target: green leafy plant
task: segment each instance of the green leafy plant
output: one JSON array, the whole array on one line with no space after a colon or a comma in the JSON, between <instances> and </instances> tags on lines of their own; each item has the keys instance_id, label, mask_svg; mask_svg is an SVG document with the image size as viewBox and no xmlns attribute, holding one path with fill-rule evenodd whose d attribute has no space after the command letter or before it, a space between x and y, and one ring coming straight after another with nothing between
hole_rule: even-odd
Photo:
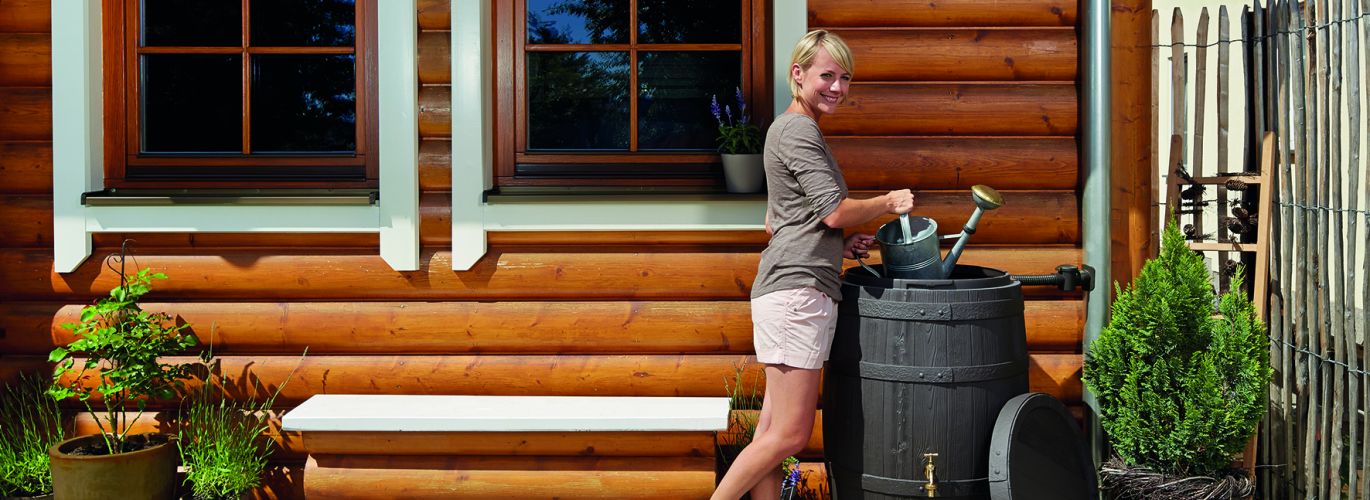
<instances>
[{"instance_id":1,"label":"green leafy plant","mask_svg":"<svg viewBox=\"0 0 1370 500\"><path fill-rule=\"evenodd\" d=\"M184 481L190 488L193 499L201 500L237 499L244 493L258 486L269 459L275 448L274 442L262 436L269 428L268 419L275 400L293 375L294 371L264 401L236 400L225 397L222 390L223 379L219 368L209 369L210 377L196 394L185 401L180 422L177 444L186 475Z\"/></svg>"},{"instance_id":2,"label":"green leafy plant","mask_svg":"<svg viewBox=\"0 0 1370 500\"><path fill-rule=\"evenodd\" d=\"M1083 381L1096 395L1103 427L1115 452L1129 464L1177 475L1209 475L1228 468L1235 453L1242 450L1265 412L1266 389L1272 375L1266 331L1248 297L1236 287L1221 297L1214 316L1214 293L1203 257L1187 248L1180 230L1172 223L1165 229L1160 256L1147 262L1134 282L1124 290L1119 286L1111 320L1091 346L1084 368Z\"/></svg>"},{"instance_id":3,"label":"green leafy plant","mask_svg":"<svg viewBox=\"0 0 1370 500\"><path fill-rule=\"evenodd\" d=\"M36 496L48 494L53 491L48 449L62 440L63 434L60 411L56 401L46 394L50 384L43 378L21 374L13 384L7 384L0 392L0 496L13 497Z\"/></svg>"},{"instance_id":4,"label":"green leafy plant","mask_svg":"<svg viewBox=\"0 0 1370 500\"><path fill-rule=\"evenodd\" d=\"M105 297L82 309L79 323L67 323L62 327L71 330L80 337L68 345L52 350L49 359L57 364L53 377L55 384L49 392L55 399L75 398L82 402L94 418L104 440L105 454L117 454L136 450L128 441L130 424L143 414L149 398L171 399L181 390L193 364L163 364L161 358L188 350L198 344L197 338L185 330L190 325L178 325L169 314L144 311L138 301L151 290L152 281L168 279L164 274L143 269L132 275L124 273L121 254L119 261L120 284ZM104 409L104 420L91 404L95 397ZM137 412L131 419L125 410L136 406Z\"/></svg>"},{"instance_id":5,"label":"green leafy plant","mask_svg":"<svg viewBox=\"0 0 1370 500\"><path fill-rule=\"evenodd\" d=\"M761 129L751 122L746 112L747 108L742 94L739 87L736 92L736 103L738 107L738 118L734 121L731 105L726 105L720 110L716 94L711 98L710 111L717 121L719 133L719 152L726 154L753 154L760 153L763 145Z\"/></svg>"}]
</instances>

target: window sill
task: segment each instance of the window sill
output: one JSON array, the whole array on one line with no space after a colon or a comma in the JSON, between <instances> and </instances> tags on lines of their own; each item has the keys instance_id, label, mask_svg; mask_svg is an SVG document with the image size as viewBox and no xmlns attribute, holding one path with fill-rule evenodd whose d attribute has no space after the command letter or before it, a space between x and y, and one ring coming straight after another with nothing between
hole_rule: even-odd
<instances>
[{"instance_id":1,"label":"window sill","mask_svg":"<svg viewBox=\"0 0 1370 500\"><path fill-rule=\"evenodd\" d=\"M111 206L215 205L222 206L375 206L379 200L379 191L374 189L160 189L125 189L109 188L103 190L81 193L81 204L88 207Z\"/></svg>"},{"instance_id":2,"label":"window sill","mask_svg":"<svg viewBox=\"0 0 1370 500\"><path fill-rule=\"evenodd\" d=\"M623 187L526 187L502 188L486 191L483 195L483 201L488 204L521 203L592 202L723 202L754 201L765 202L766 193L731 193L715 189L704 189L695 187L625 186Z\"/></svg>"}]
</instances>

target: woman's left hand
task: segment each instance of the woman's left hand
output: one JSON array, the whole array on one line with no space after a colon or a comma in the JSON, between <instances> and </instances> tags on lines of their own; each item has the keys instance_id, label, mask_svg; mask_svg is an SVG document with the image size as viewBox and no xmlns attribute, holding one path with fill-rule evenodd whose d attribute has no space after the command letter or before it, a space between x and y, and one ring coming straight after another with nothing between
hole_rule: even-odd
<instances>
[{"instance_id":1,"label":"woman's left hand","mask_svg":"<svg viewBox=\"0 0 1370 500\"><path fill-rule=\"evenodd\" d=\"M874 239L872 235L861 233L855 233L846 238L844 245L843 257L847 259L865 258L869 257L869 249L873 247Z\"/></svg>"}]
</instances>

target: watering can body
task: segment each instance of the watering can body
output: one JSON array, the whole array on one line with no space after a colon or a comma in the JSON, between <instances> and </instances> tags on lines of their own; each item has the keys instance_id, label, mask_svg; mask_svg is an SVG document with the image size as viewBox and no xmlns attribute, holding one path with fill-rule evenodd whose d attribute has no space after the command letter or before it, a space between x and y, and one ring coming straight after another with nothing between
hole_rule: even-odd
<instances>
[{"instance_id":1,"label":"watering can body","mask_svg":"<svg viewBox=\"0 0 1370 500\"><path fill-rule=\"evenodd\" d=\"M984 185L972 186L972 198L977 206L959 235L937 236L937 222L928 217L902 215L898 218L883 225L878 229L875 239L881 244L884 267L890 278L903 279L945 279L950 276L970 236L974 234L979 221L985 211L997 209L1003 205L1003 199L998 192ZM939 240L957 238L955 243L944 259L939 248ZM874 270L866 268L879 276Z\"/></svg>"},{"instance_id":2,"label":"watering can body","mask_svg":"<svg viewBox=\"0 0 1370 500\"><path fill-rule=\"evenodd\" d=\"M890 278L903 279L940 279L945 277L943 270L943 260L940 252L936 221L927 217L907 216L911 236L906 241L900 219L896 219L881 226L874 237L880 243L884 267Z\"/></svg>"}]
</instances>

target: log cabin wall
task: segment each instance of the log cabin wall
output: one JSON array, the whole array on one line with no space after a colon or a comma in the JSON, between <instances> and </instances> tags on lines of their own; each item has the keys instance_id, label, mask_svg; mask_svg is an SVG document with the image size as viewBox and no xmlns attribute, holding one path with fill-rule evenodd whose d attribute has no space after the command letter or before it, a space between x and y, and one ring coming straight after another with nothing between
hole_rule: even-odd
<instances>
[{"instance_id":1,"label":"log cabin wall","mask_svg":"<svg viewBox=\"0 0 1370 500\"><path fill-rule=\"evenodd\" d=\"M747 296L766 237L761 231L609 233L490 233L490 252L468 272L450 271L450 16L445 0L419 0L419 177L423 268L396 273L380 259L376 235L307 234L97 234L92 256L73 274L53 273L49 5L46 0L2 0L0 6L0 278L0 377L47 368L46 352L71 338L59 325L76 319L80 308L118 283L116 274L101 264L125 236L135 238L136 264L168 273L170 280L156 284L149 307L177 314L203 339L213 339L225 373L235 377L234 396L251 396L257 383L275 388L296 365L306 346L310 352L280 397L282 411L319 393L614 395L724 396L724 380L752 354ZM1080 264L1076 4L1059 0L962 0L947 2L828 0L810 5L809 26L833 29L851 42L857 63L851 100L822 126L853 191L860 197L907 186L916 189L918 212L936 218L947 232L963 223L972 210L968 187L985 183L1003 191L1008 205L987 215L962 261L1023 273L1048 272L1061 263ZM1080 342L1084 311L1082 297L1033 288L1027 306L1031 387L1079 405ZM284 446L262 496L291 496L298 492L303 458L297 438L272 433ZM140 425L166 429L166 414L146 416Z\"/></svg>"}]
</instances>

